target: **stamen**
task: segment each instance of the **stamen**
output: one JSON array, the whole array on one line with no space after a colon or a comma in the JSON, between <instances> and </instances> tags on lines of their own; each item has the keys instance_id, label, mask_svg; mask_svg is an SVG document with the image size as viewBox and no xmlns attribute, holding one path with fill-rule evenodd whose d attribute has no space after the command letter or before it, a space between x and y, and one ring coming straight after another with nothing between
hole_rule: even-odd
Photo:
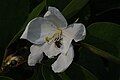
<instances>
[{"instance_id":1,"label":"stamen","mask_svg":"<svg viewBox=\"0 0 120 80\"><path fill-rule=\"evenodd\" d=\"M48 42L53 41L56 42L54 41L59 41L61 37L62 33L62 30L58 28L57 29L53 35L51 36L49 36L45 37L45 41Z\"/></svg>"}]
</instances>

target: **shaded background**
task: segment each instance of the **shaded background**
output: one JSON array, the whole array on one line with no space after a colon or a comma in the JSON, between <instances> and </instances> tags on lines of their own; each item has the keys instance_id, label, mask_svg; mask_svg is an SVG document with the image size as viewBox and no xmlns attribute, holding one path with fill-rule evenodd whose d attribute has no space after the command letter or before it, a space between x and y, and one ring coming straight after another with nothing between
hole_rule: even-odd
<instances>
[{"instance_id":1,"label":"shaded background","mask_svg":"<svg viewBox=\"0 0 120 80\"><path fill-rule=\"evenodd\" d=\"M106 51L119 58L120 58L120 30L120 25L119 27L120 21L120 0L86 0L86 3L82 0L85 4L83 6L79 2L80 0L73 5L79 5L83 7L79 8L74 10L74 8L66 10L63 9L66 7L74 0L47 0L43 9L40 14L40 16L44 15L44 14L47 10L48 5L49 6L53 6L57 8L62 12L63 10L63 14L66 18L69 24L73 23L77 18L79 18L78 22L82 22L86 27L90 27L87 29L88 33L88 34L86 38L83 42L85 42L93 45L101 49ZM90 78L89 76L85 75L88 72L82 71L83 68L84 67L86 69L100 80L119 80L120 78L120 65L109 61L97 55L93 54L88 54L92 52L88 51L90 50L82 49L79 52L77 46L73 46L75 47L75 58L74 60L75 64L73 63L65 72L65 73L58 74L54 74L51 70L50 65L49 67L39 64L35 67L28 67L26 63L5 73L0 74L5 76L10 77L16 80L25 80L29 79L34 80L59 80L57 79L64 80L95 80L94 78ZM22 28L29 15L37 5L38 5L43 1L41 0L11 0L13 1L5 0L0 0L0 64L2 64L2 62L5 52L6 47L13 38L18 31ZM30 46L31 44L27 41L20 41L16 39L13 45L18 47L19 48L8 47L11 49L17 49L26 45ZM92 23L96 23L97 22L112 22L110 23L102 23L94 24ZM15 52L13 52L9 52L6 54L11 54ZM26 51L24 51L20 53L26 53ZM82 66L84 66L80 68L78 65ZM27 49L29 55L29 48L28 50ZM99 26L100 27L95 27L95 26ZM19 44L23 44L22 46ZM28 74L27 76L25 75Z\"/></svg>"}]
</instances>

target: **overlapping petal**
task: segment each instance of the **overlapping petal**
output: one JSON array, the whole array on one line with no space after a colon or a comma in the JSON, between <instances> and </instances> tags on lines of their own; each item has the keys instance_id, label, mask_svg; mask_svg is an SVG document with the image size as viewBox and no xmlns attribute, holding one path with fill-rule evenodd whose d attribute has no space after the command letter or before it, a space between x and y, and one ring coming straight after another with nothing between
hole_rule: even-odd
<instances>
[{"instance_id":1,"label":"overlapping petal","mask_svg":"<svg viewBox=\"0 0 120 80\"><path fill-rule=\"evenodd\" d=\"M48 10L44 16L44 18L40 17L34 19L29 22L24 32L21 37L21 38L26 39L32 43L35 44L31 46L30 51L31 53L28 58L28 65L33 66L35 66L36 63L40 63L43 58L43 51L47 57L48 55L48 58L52 58L57 55L60 54L57 59L52 65L52 70L56 73L62 72L67 69L72 62L73 61L74 53L73 47L71 43L73 39L77 42L82 40L84 39L86 34L86 30L84 25L80 23L76 23L72 24L67 27L67 22L63 15L60 12L57 8L53 7L49 7ZM59 43L56 43L57 40ZM60 43L60 45L58 44ZM59 45L59 48L58 46Z\"/></svg>"},{"instance_id":2,"label":"overlapping petal","mask_svg":"<svg viewBox=\"0 0 120 80\"><path fill-rule=\"evenodd\" d=\"M72 34L74 35L72 35L74 38L75 42L76 42L80 41L84 39L86 35L86 30L84 25L80 23L76 23L69 25L69 28L67 29L71 28Z\"/></svg>"},{"instance_id":3,"label":"overlapping petal","mask_svg":"<svg viewBox=\"0 0 120 80\"><path fill-rule=\"evenodd\" d=\"M61 13L57 8L53 7L49 7L48 10L44 16L45 18L53 23L58 27L65 28L67 27L67 22L63 15Z\"/></svg>"},{"instance_id":4,"label":"overlapping petal","mask_svg":"<svg viewBox=\"0 0 120 80\"><path fill-rule=\"evenodd\" d=\"M61 52L65 54L66 54L71 44L72 40L72 38L67 37L69 36L64 36L63 34L63 39L61 48Z\"/></svg>"},{"instance_id":5,"label":"overlapping petal","mask_svg":"<svg viewBox=\"0 0 120 80\"><path fill-rule=\"evenodd\" d=\"M52 70L56 73L62 72L66 70L72 62L73 61L74 53L73 47L72 44L69 48L68 52L66 54L62 54L62 52L57 59L52 65Z\"/></svg>"},{"instance_id":6,"label":"overlapping petal","mask_svg":"<svg viewBox=\"0 0 120 80\"><path fill-rule=\"evenodd\" d=\"M60 49L56 47L55 43L46 43L42 46L44 47L44 52L47 57L48 55L48 58L53 58L53 57L58 55L59 53L60 55L61 50Z\"/></svg>"},{"instance_id":7,"label":"overlapping petal","mask_svg":"<svg viewBox=\"0 0 120 80\"><path fill-rule=\"evenodd\" d=\"M42 47L41 47L37 45L33 45L30 47L30 51L31 53L28 58L28 65L31 66L35 66L36 63L40 63L43 58L43 54Z\"/></svg>"},{"instance_id":8,"label":"overlapping petal","mask_svg":"<svg viewBox=\"0 0 120 80\"><path fill-rule=\"evenodd\" d=\"M47 35L51 35L49 34L53 33L56 28L56 26L52 23L43 18L39 17L37 18L36 18L30 21L27 26L24 32L21 37L21 38L26 39L35 44L40 44L44 43L45 39L46 34Z\"/></svg>"}]
</instances>

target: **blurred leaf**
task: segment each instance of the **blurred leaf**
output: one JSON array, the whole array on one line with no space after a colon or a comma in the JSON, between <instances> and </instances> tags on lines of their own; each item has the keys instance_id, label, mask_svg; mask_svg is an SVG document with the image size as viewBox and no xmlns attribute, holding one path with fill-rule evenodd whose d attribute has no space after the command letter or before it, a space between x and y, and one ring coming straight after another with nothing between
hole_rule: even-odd
<instances>
[{"instance_id":1,"label":"blurred leaf","mask_svg":"<svg viewBox=\"0 0 120 80\"><path fill-rule=\"evenodd\" d=\"M70 75L68 76L72 79L70 80L98 80L93 74L86 69L79 65L75 63L72 63L70 67L65 71L67 75Z\"/></svg>"},{"instance_id":2,"label":"blurred leaf","mask_svg":"<svg viewBox=\"0 0 120 80\"><path fill-rule=\"evenodd\" d=\"M41 69L41 65L36 65L35 68L34 72L30 79L27 80L44 80L44 79L42 75Z\"/></svg>"},{"instance_id":3,"label":"blurred leaf","mask_svg":"<svg viewBox=\"0 0 120 80\"><path fill-rule=\"evenodd\" d=\"M66 6L66 5L70 3L72 1L70 0L46 0L46 3L47 7L46 8L50 6L51 6L58 8L61 12ZM61 5L62 5L62 6L61 7Z\"/></svg>"},{"instance_id":4,"label":"blurred leaf","mask_svg":"<svg viewBox=\"0 0 120 80\"><path fill-rule=\"evenodd\" d=\"M65 17L69 18L73 16L79 11L87 4L89 0L72 0L63 10L62 12Z\"/></svg>"},{"instance_id":5,"label":"blurred leaf","mask_svg":"<svg viewBox=\"0 0 120 80\"><path fill-rule=\"evenodd\" d=\"M86 5L86 6L82 8L79 14L79 16L80 20L84 20L84 21L89 19L91 13L90 9L90 5Z\"/></svg>"},{"instance_id":6,"label":"blurred leaf","mask_svg":"<svg viewBox=\"0 0 120 80\"><path fill-rule=\"evenodd\" d=\"M120 46L120 25L114 24L115 23L105 22L96 22L98 23L94 23L90 25L87 29L90 35L100 39L102 41L104 41L109 42L107 43L114 45L112 46L116 46L115 47L118 52L116 53L109 52L111 53L111 54L119 58L120 58L120 48L119 50Z\"/></svg>"},{"instance_id":7,"label":"blurred leaf","mask_svg":"<svg viewBox=\"0 0 120 80\"><path fill-rule=\"evenodd\" d=\"M119 40L120 42L120 35L119 30L120 32L120 26L117 24L112 23L108 22L96 22L98 23L94 23L90 25L87 29L88 30L85 40L82 42L88 43L100 49L105 51L106 52L107 52L113 56L117 57L115 58L120 58L120 50L119 48L120 44ZM93 55L96 55L91 52L92 51L87 51L87 49L85 49L79 52L81 53L80 57L81 57L79 61L81 61L83 66L84 64L86 68L87 67L90 71L91 69L93 73L97 74L97 78L98 76L100 80L114 80L112 79L118 80L119 78L120 71L119 70L119 64L118 64L111 62L104 58L97 56L94 57ZM96 59L92 59L96 57L97 59L100 58L101 60L102 61L97 61ZM89 58L88 55L91 55ZM96 67L94 68L91 67ZM96 63L93 63L94 62ZM103 69L100 69L101 68Z\"/></svg>"},{"instance_id":8,"label":"blurred leaf","mask_svg":"<svg viewBox=\"0 0 120 80\"><path fill-rule=\"evenodd\" d=\"M109 64L109 69L108 67L109 73L108 71L110 78L109 76L109 80L119 80L120 78L120 64L110 63Z\"/></svg>"},{"instance_id":9,"label":"blurred leaf","mask_svg":"<svg viewBox=\"0 0 120 80\"><path fill-rule=\"evenodd\" d=\"M84 67L80 66L85 76L85 80L99 80L95 77L97 76L95 76L90 72L86 69ZM80 65L76 64L77 65L79 66Z\"/></svg>"},{"instance_id":10,"label":"blurred leaf","mask_svg":"<svg viewBox=\"0 0 120 80\"><path fill-rule=\"evenodd\" d=\"M120 64L120 59L115 57L116 56L113 56L109 53L95 47L91 45L84 43L82 43L84 47L88 49L93 52L93 53L98 55L109 60L114 62Z\"/></svg>"},{"instance_id":11,"label":"blurred leaf","mask_svg":"<svg viewBox=\"0 0 120 80\"><path fill-rule=\"evenodd\" d=\"M87 5L86 5L79 11L73 16L69 19L67 20L68 24L74 23L76 20L79 24L79 22L85 24L83 25L87 25L87 24L89 20L91 15L90 6L88 3Z\"/></svg>"},{"instance_id":12,"label":"blurred leaf","mask_svg":"<svg viewBox=\"0 0 120 80\"><path fill-rule=\"evenodd\" d=\"M49 68L42 65L41 72L42 70L42 75L44 79L45 80L55 80L53 74L49 69Z\"/></svg>"},{"instance_id":13,"label":"blurred leaf","mask_svg":"<svg viewBox=\"0 0 120 80\"><path fill-rule=\"evenodd\" d=\"M13 80L13 79L3 76L0 76L0 80Z\"/></svg>"},{"instance_id":14,"label":"blurred leaf","mask_svg":"<svg viewBox=\"0 0 120 80\"><path fill-rule=\"evenodd\" d=\"M120 12L120 6L119 8L111 9L97 14L96 15L94 19L94 22L110 22L120 24L120 14L119 16Z\"/></svg>"},{"instance_id":15,"label":"blurred leaf","mask_svg":"<svg viewBox=\"0 0 120 80\"><path fill-rule=\"evenodd\" d=\"M16 1L17 0L7 1L4 0L0 2L1 7L0 8L1 12L0 13L0 27L1 25L0 30L1 30L0 33L0 37L1 35L0 40L0 47L4 48L12 38L16 32L18 32L21 27L20 27L24 22L26 19L28 15L29 9L29 2L28 0L24 0Z\"/></svg>"},{"instance_id":16,"label":"blurred leaf","mask_svg":"<svg viewBox=\"0 0 120 80\"><path fill-rule=\"evenodd\" d=\"M105 66L104 67L103 60L101 59L102 58L94 54L91 54L93 53L88 50L89 49L84 48L81 48L79 51L79 56L78 54L79 58L80 59L76 60L76 63L82 66L86 69L88 70L95 75L98 79L99 80L108 80L108 73Z\"/></svg>"},{"instance_id":17,"label":"blurred leaf","mask_svg":"<svg viewBox=\"0 0 120 80\"><path fill-rule=\"evenodd\" d=\"M25 21L28 15L29 11L29 0L11 0L13 1L6 0L8 1L4 0L0 0L0 11L1 9L0 14L0 49L1 51L0 56L2 56L4 52L4 50L7 45L13 37L21 28L21 26ZM0 61L2 61L1 58Z\"/></svg>"},{"instance_id":18,"label":"blurred leaf","mask_svg":"<svg viewBox=\"0 0 120 80\"><path fill-rule=\"evenodd\" d=\"M95 13L99 13L104 12L111 9L120 7L120 0L91 0L91 4L93 12Z\"/></svg>"},{"instance_id":19,"label":"blurred leaf","mask_svg":"<svg viewBox=\"0 0 120 80\"><path fill-rule=\"evenodd\" d=\"M38 5L44 0L29 0L30 4L30 12Z\"/></svg>"},{"instance_id":20,"label":"blurred leaf","mask_svg":"<svg viewBox=\"0 0 120 80\"><path fill-rule=\"evenodd\" d=\"M37 65L37 66L33 75L29 80L61 80L61 79L58 75L53 72L50 66L50 64L44 65L45 64L41 65Z\"/></svg>"},{"instance_id":21,"label":"blurred leaf","mask_svg":"<svg viewBox=\"0 0 120 80\"><path fill-rule=\"evenodd\" d=\"M34 8L32 12L30 13L28 18L26 22L27 23L34 18L38 16L39 16L40 12L42 11L45 6L46 2L47 1L43 0L43 2L41 2L38 6Z\"/></svg>"},{"instance_id":22,"label":"blurred leaf","mask_svg":"<svg viewBox=\"0 0 120 80\"><path fill-rule=\"evenodd\" d=\"M69 76L64 73L66 72L61 72L63 73L58 74L61 78L63 80L72 80L68 77Z\"/></svg>"},{"instance_id":23,"label":"blurred leaf","mask_svg":"<svg viewBox=\"0 0 120 80\"><path fill-rule=\"evenodd\" d=\"M9 44L9 45L13 42L19 37L20 37L20 36L25 28L29 21L36 17L38 17L41 12L45 6L45 0L42 1L44 2L41 2L38 6L33 9L33 10L29 15L26 21L23 25L21 30L16 34Z\"/></svg>"}]
</instances>

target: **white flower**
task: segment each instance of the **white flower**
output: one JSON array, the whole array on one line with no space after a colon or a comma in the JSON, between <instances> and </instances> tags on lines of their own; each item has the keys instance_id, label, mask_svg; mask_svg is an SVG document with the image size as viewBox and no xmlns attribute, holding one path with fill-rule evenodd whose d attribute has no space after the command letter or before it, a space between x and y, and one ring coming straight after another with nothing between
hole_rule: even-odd
<instances>
[{"instance_id":1,"label":"white flower","mask_svg":"<svg viewBox=\"0 0 120 80\"><path fill-rule=\"evenodd\" d=\"M85 37L86 33L85 26L83 24L79 23L75 23L68 26L66 25L68 25L66 20L60 12L59 10L54 7L49 7L47 12L46 13L42 19L42 17L38 17L30 21L27 26L24 32L21 37L21 38L26 39L31 42L33 43L33 44L30 49L31 54L30 54L28 58L28 62L29 66L35 66L36 63L40 63L43 57L43 51L47 57L48 55L48 58L54 58L52 57L59 55L57 54L61 54L57 57L59 58L52 64L52 70L56 73L62 72L67 69L70 64L72 63L74 55L73 47L71 43L73 39L77 42L83 40Z\"/></svg>"}]
</instances>

